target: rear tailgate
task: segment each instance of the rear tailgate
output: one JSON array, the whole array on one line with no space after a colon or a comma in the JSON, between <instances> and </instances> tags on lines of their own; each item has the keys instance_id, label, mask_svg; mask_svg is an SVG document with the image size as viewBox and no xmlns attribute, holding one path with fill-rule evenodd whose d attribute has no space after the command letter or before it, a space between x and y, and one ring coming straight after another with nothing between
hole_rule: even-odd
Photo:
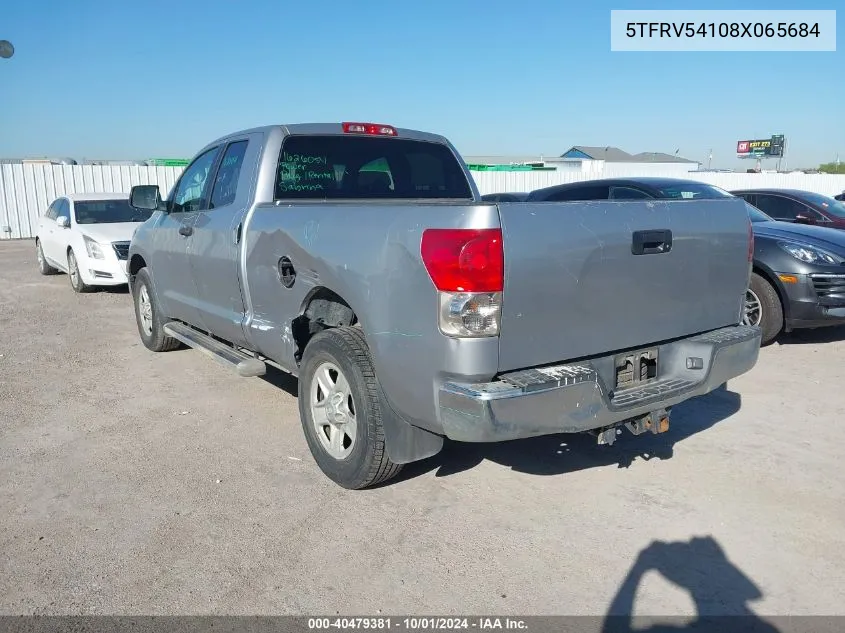
<instances>
[{"instance_id":1,"label":"rear tailgate","mask_svg":"<svg viewBox=\"0 0 845 633\"><path fill-rule=\"evenodd\" d=\"M749 226L744 201L734 198L714 200L636 201L614 202L498 203L503 233L505 276L500 339L499 371L505 371L639 347L738 323L750 272L748 253ZM649 252L663 238L671 232L671 248ZM634 255L632 245L640 236L647 252Z\"/></svg>"}]
</instances>

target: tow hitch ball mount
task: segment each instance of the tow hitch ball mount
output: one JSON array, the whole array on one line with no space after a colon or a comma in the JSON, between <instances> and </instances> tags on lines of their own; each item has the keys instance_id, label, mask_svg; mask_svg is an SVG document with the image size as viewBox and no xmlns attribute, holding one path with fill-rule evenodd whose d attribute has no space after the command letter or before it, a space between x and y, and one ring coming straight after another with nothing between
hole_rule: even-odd
<instances>
[{"instance_id":1,"label":"tow hitch ball mount","mask_svg":"<svg viewBox=\"0 0 845 633\"><path fill-rule=\"evenodd\" d=\"M593 431L591 433L596 436L600 445L612 445L621 431L622 426L626 427L633 435L640 435L646 432L657 434L663 433L669 430L669 411L666 409L659 409L639 418L634 418L613 426Z\"/></svg>"}]
</instances>

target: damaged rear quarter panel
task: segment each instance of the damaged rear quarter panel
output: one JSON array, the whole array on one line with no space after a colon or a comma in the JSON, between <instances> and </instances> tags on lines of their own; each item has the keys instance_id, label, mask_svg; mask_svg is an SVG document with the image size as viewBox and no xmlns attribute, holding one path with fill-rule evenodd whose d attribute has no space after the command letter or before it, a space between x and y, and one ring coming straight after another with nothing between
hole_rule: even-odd
<instances>
[{"instance_id":1,"label":"damaged rear quarter panel","mask_svg":"<svg viewBox=\"0 0 845 633\"><path fill-rule=\"evenodd\" d=\"M406 420L433 431L440 431L435 397L440 383L456 375L469 379L490 379L498 366L498 341L494 338L457 340L443 336L438 329L436 290L420 258L421 233L427 228L490 228L500 226L496 205L409 201L404 204L367 201L353 203L324 202L257 205L247 227L245 238L247 279L254 313L248 332L258 351L296 373L290 329L292 320L304 310L306 300L315 288L324 287L336 293L350 305L361 323L371 351L378 378L393 409ZM296 281L292 288L283 287L276 267L281 256L289 257L296 271Z\"/></svg>"}]
</instances>

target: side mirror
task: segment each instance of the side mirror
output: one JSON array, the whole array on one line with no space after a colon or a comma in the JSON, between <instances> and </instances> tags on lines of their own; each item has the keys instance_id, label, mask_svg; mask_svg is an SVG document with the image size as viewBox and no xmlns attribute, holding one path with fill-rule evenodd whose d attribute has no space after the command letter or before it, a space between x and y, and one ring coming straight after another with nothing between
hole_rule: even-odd
<instances>
[{"instance_id":1,"label":"side mirror","mask_svg":"<svg viewBox=\"0 0 845 633\"><path fill-rule=\"evenodd\" d=\"M796 216L795 220L797 223L810 224L815 224L815 220L812 218L808 216L801 214L800 214Z\"/></svg>"},{"instance_id":2,"label":"side mirror","mask_svg":"<svg viewBox=\"0 0 845 633\"><path fill-rule=\"evenodd\" d=\"M66 216L60 216L56 218L56 222L59 227L63 228L67 228L70 226L70 222L68 217Z\"/></svg>"},{"instance_id":3,"label":"side mirror","mask_svg":"<svg viewBox=\"0 0 845 633\"><path fill-rule=\"evenodd\" d=\"M164 210L158 185L138 185L131 188L129 202L130 206L136 209L141 210L151 211Z\"/></svg>"}]
</instances>

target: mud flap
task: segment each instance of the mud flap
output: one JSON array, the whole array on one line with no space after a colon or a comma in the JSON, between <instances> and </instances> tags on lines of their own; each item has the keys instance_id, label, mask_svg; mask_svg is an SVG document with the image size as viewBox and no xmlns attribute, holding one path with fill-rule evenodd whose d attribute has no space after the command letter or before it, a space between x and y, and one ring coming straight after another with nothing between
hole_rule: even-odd
<instances>
[{"instance_id":1,"label":"mud flap","mask_svg":"<svg viewBox=\"0 0 845 633\"><path fill-rule=\"evenodd\" d=\"M382 401L388 406L383 407L382 416L385 438L385 447L390 460L396 464L405 464L421 460L438 454L442 449L444 440L442 436L412 425L395 413L390 405L384 397Z\"/></svg>"}]
</instances>

